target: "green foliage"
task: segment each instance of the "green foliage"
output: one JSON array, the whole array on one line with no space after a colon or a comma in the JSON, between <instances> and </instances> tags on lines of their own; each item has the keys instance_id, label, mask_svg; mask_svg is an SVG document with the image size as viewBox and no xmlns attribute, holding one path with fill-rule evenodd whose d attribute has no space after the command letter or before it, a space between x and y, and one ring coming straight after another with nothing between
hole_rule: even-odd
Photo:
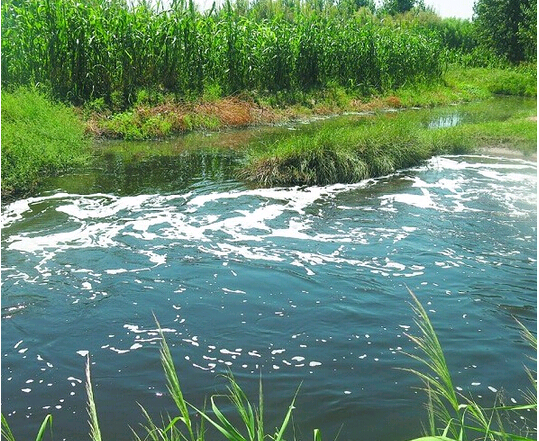
<instances>
[{"instance_id":1,"label":"green foliage","mask_svg":"<svg viewBox=\"0 0 539 441\"><path fill-rule=\"evenodd\" d=\"M492 116L493 121L467 121L452 127L429 128L425 121L418 120L411 110L374 117L354 117L326 123L321 127L293 132L272 142L257 142L252 144L244 166L239 173L240 177L258 186L314 185L326 185L336 183L353 183L371 177L383 176L404 168L418 165L426 159L438 154L462 154L474 152L484 147L500 147L511 148L526 155L537 153L537 132L536 123L531 117L535 115L535 109L509 110L493 108L488 100L476 105L481 109L480 114Z\"/></svg>"},{"instance_id":2,"label":"green foliage","mask_svg":"<svg viewBox=\"0 0 539 441\"><path fill-rule=\"evenodd\" d=\"M44 419L40 427L36 436L36 441L42 441L45 435L47 428L49 428L52 434L52 415L48 414ZM2 438L8 441L15 441L15 438L6 419L2 413L1 418L1 432ZM92 441L97 441L96 439Z\"/></svg>"},{"instance_id":3,"label":"green foliage","mask_svg":"<svg viewBox=\"0 0 539 441\"><path fill-rule=\"evenodd\" d=\"M291 402L280 426L273 432L266 432L264 421L264 403L262 387L262 381L259 382L259 395L258 406L253 405L249 400L231 373L224 376L228 383L227 394L216 394L210 397L211 412L204 409L199 409L185 400L171 352L162 331L160 329L161 341L161 360L165 374L168 390L176 405L179 415L175 417L168 416L162 420L160 427L155 423L144 408L142 409L148 423L143 427L147 435L144 439L155 441L204 441L206 437L204 421L214 427L227 441L262 441L267 438L277 441L283 441L291 420L297 393L297 391ZM240 424L236 425L223 413L222 408L218 402L223 399L231 404L239 417ZM197 427L191 417L190 409L196 411L201 418L201 425ZM319 431L315 431L315 441L320 441ZM143 440L135 433L135 440Z\"/></svg>"},{"instance_id":4,"label":"green foliage","mask_svg":"<svg viewBox=\"0 0 539 441\"><path fill-rule=\"evenodd\" d=\"M86 2L47 0L32 0L22 3L10 0L2 3L2 85L44 84L51 89L56 98L78 104L102 99L109 108L126 108L135 103L157 103L166 92L188 100L208 94L228 95L243 91L268 91L272 93L294 90L305 91L333 84L367 93L392 89L402 85L436 81L442 72L442 49L439 41L430 31L383 26L369 11L373 2L360 0L350 3L333 5L329 2L256 2L251 6L227 2L220 8L204 13L197 11L193 2L174 2L170 9L162 10L142 1L131 6L124 0Z\"/></svg>"},{"instance_id":5,"label":"green foliage","mask_svg":"<svg viewBox=\"0 0 539 441\"><path fill-rule=\"evenodd\" d=\"M522 14L522 20L519 24L518 37L523 47L524 55L525 59L529 61L537 61L537 0L529 0L528 4L522 4L521 10Z\"/></svg>"},{"instance_id":6,"label":"green foliage","mask_svg":"<svg viewBox=\"0 0 539 441\"><path fill-rule=\"evenodd\" d=\"M537 48L536 34L537 30L537 0L478 0L473 7L476 16L475 23L479 42L487 48L491 48L496 54L512 63L516 63L527 60L531 61L536 60Z\"/></svg>"},{"instance_id":7,"label":"green foliage","mask_svg":"<svg viewBox=\"0 0 539 441\"><path fill-rule=\"evenodd\" d=\"M422 355L407 354L425 367L426 371L415 369L402 369L416 374L423 382L429 399L428 406L430 425L430 436L411 441L464 441L469 438L475 439L478 434L481 439L493 441L503 440L522 441L530 441L537 438L531 436L536 434L534 429L537 416L537 383L534 374L530 373L530 379L535 391L533 394L528 394L529 402L525 405L506 406L497 400L493 407L485 408L476 403L472 398L457 392L453 385L451 377L441 345L427 313L416 296L409 290L412 300L411 306L415 316L414 320L419 330L419 336L407 335L420 351ZM524 433L511 433L504 428L504 418L511 422L515 417L523 419L529 425L524 429ZM537 338L520 323L522 330L522 335L529 342L531 347L537 352ZM530 415L534 410L536 415Z\"/></svg>"},{"instance_id":8,"label":"green foliage","mask_svg":"<svg viewBox=\"0 0 539 441\"><path fill-rule=\"evenodd\" d=\"M415 0L383 0L382 5L382 10L387 13L392 14L392 15L406 12L412 9L416 5L417 1Z\"/></svg>"},{"instance_id":9,"label":"green foliage","mask_svg":"<svg viewBox=\"0 0 539 441\"><path fill-rule=\"evenodd\" d=\"M2 194L30 191L41 178L47 175L56 174L83 163L87 156L83 125L72 110L64 105L55 103L36 90L22 88L12 92L2 90L2 128L1 137L2 143L1 170Z\"/></svg>"},{"instance_id":10,"label":"green foliage","mask_svg":"<svg viewBox=\"0 0 539 441\"><path fill-rule=\"evenodd\" d=\"M521 65L520 67L497 70L490 75L486 83L488 88L492 93L497 94L523 96L537 96L537 73L536 66L530 65Z\"/></svg>"}]
</instances>

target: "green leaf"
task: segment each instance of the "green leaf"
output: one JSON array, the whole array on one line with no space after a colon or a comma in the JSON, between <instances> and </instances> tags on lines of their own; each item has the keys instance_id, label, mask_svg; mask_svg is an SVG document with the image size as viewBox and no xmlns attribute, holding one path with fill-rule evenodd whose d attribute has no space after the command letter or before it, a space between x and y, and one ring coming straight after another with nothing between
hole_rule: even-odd
<instances>
[{"instance_id":1,"label":"green leaf","mask_svg":"<svg viewBox=\"0 0 539 441\"><path fill-rule=\"evenodd\" d=\"M426 437L416 438L408 441L456 441L456 440L442 436L427 436Z\"/></svg>"},{"instance_id":2,"label":"green leaf","mask_svg":"<svg viewBox=\"0 0 539 441\"><path fill-rule=\"evenodd\" d=\"M15 439L12 433L8 423L6 419L2 413L1 415L1 432L3 439L4 437L6 441L15 441Z\"/></svg>"}]
</instances>

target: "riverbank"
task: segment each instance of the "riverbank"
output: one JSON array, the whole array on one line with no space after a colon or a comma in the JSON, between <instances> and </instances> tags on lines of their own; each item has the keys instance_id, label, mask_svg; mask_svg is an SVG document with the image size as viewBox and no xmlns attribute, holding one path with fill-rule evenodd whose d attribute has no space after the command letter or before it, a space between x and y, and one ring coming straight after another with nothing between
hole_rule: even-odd
<instances>
[{"instance_id":1,"label":"riverbank","mask_svg":"<svg viewBox=\"0 0 539 441\"><path fill-rule=\"evenodd\" d=\"M343 88L335 87L306 95L264 97L259 95L247 95L194 103L176 103L169 101L153 107L143 101L126 113L111 115L93 112L87 120L87 131L95 137L134 139L160 139L194 130L213 131L262 125L280 124L292 121L312 122L322 117L351 114L363 115L369 123L356 127L345 122L342 126L328 126L322 131L314 131L303 134L290 133L289 137L270 143L263 141L258 145L249 144L247 158L238 176L256 186L301 185L323 185L341 182L352 182L393 172L399 169L415 165L435 154L467 153L485 148L511 150L529 158L536 154L536 129L529 113L508 116L499 121L469 124L434 131L419 127L413 117L403 119L397 124L392 121L374 122L381 114L390 114L408 109L427 108L484 100L486 114L489 98L500 92L520 96L536 96L536 73L529 65L513 69L453 68L447 71L439 84L426 86L403 87L390 94L368 97L360 97L349 94Z\"/></svg>"},{"instance_id":2,"label":"riverbank","mask_svg":"<svg viewBox=\"0 0 539 441\"><path fill-rule=\"evenodd\" d=\"M537 162L537 153L527 153L517 150L513 149L509 146L500 146L496 147L492 146L479 147L476 152L480 154L505 158L510 158L521 159L530 161Z\"/></svg>"},{"instance_id":3,"label":"riverbank","mask_svg":"<svg viewBox=\"0 0 539 441\"><path fill-rule=\"evenodd\" d=\"M391 115L407 109L427 108L487 100L499 91L519 96L536 96L536 72L530 65L517 68L499 69L466 69L454 67L446 72L438 85L404 87L385 95L364 97L354 95L337 86L308 94L274 95L247 94L188 102L173 101L172 97L153 104L141 93L139 103L126 112L113 113L95 101L83 107L73 108L54 103L40 92L23 89L13 92L2 91L2 197L9 198L34 192L43 177L63 173L74 167L83 167L92 163L94 154L90 140L99 138L132 139L164 139L194 131L216 132L227 129L279 124L294 121L308 122L332 115L360 114L370 121L383 114ZM532 113L509 115L502 121L473 123L445 130L417 132L413 121L399 128L389 122L380 128L364 126L364 134L352 127L340 127L337 133L313 133L305 138L291 132L289 139L262 146L248 145L247 159L238 175L255 185L304 185L354 181L416 164L433 154L468 152L479 149L502 147L521 152L526 158L536 158L536 110Z\"/></svg>"},{"instance_id":4,"label":"riverbank","mask_svg":"<svg viewBox=\"0 0 539 441\"><path fill-rule=\"evenodd\" d=\"M415 166L435 155L447 154L494 153L501 155L517 154L524 158L533 160L536 156L537 130L536 120L530 119L529 112L536 109L515 109L511 115L506 114L504 109L492 109L496 104L489 100L474 104L475 112L485 117L485 121L459 121L459 113L447 114L432 122L422 120L415 111L381 113L374 117L362 116L338 119L313 130L279 139L272 143L261 142L251 147L245 166L241 172L242 178L258 186L323 185L338 183L352 183L364 179L391 174L400 169ZM453 125L446 127L448 119Z\"/></svg>"},{"instance_id":5,"label":"riverbank","mask_svg":"<svg viewBox=\"0 0 539 441\"><path fill-rule=\"evenodd\" d=\"M21 88L13 92L2 90L1 135L2 152L1 159L1 196L8 199L35 191L43 177L64 173L75 167L82 167L92 162L92 153L90 149L90 141L85 134L84 124L71 108L63 104L55 102L46 95L36 90Z\"/></svg>"},{"instance_id":6,"label":"riverbank","mask_svg":"<svg viewBox=\"0 0 539 441\"><path fill-rule=\"evenodd\" d=\"M488 99L496 94L533 97L537 95L535 66L525 65L514 68L466 68L454 66L447 70L438 83L402 87L385 94L367 96L352 92L336 85L308 93L298 92L265 94L258 92L248 92L224 98L207 96L197 101L179 101L170 96L157 99L148 93L140 93L134 106L123 112L113 112L105 107L103 100L94 101L77 110L85 122L86 133L92 137L133 140L152 139L162 139L196 130L211 131L260 125L282 123L295 120L310 120L318 117L356 112L375 112L383 110L398 110L417 107L426 108Z\"/></svg>"}]
</instances>

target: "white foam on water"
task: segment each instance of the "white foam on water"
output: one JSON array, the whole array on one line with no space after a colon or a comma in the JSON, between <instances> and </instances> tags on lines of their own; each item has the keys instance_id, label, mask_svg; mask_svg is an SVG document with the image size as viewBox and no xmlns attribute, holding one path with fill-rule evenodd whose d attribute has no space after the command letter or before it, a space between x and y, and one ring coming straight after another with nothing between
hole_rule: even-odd
<instances>
[{"instance_id":1,"label":"white foam on water","mask_svg":"<svg viewBox=\"0 0 539 441\"><path fill-rule=\"evenodd\" d=\"M479 158L439 157L428 162L424 167L441 171L452 170L452 175L419 176L419 168L393 176L352 185L338 185L323 187L239 190L198 195L191 193L167 197L152 195L122 197L100 194L86 196L59 194L46 198L35 198L10 206L3 214L2 222L10 226L29 215L45 199L56 201L56 210L66 221L65 232L56 226L38 235L19 230L6 238L7 250L37 255L37 268L42 276L35 281L42 282L55 273L49 264L57 254L73 249L113 249L122 251L121 258L133 256L136 263L133 268L124 261L114 261L114 267L101 270L103 274L112 276L169 266L175 257L173 247L184 247L191 254L185 257L190 263L205 255L231 267L235 262L269 265L276 263L304 270L303 278L315 277L326 264L340 270L363 270L386 278L422 276L426 270L424 266L410 263L399 255L400 243L424 232L411 221L401 227L377 224L375 215L367 225L360 218L363 213L412 211L419 216L455 212L475 212L477 199L490 194L503 195L504 204L517 216L528 211L520 204L536 202L536 197L521 187L522 180L528 179L526 189L536 187L536 179L525 174L534 166L524 162L498 164L481 162ZM177 334L177 344L189 351L189 361L195 369L213 371L220 364L256 369L255 363L276 369L314 368L322 365L314 353L316 342L298 333L285 342L276 341L274 346L253 344L248 351L220 347L216 341L207 342L204 335L193 335L185 328L181 330L166 328L160 331ZM118 354L124 354L160 341L159 330L127 322L123 333L101 347ZM450 269L468 265L468 257L461 249L442 248L437 251L436 268ZM101 281L101 273L77 267L77 262L63 268L70 275L82 273L76 285L91 292ZM349 357L365 361L383 359L375 351L376 339L365 333L364 346ZM345 225L324 224L320 211L346 210L345 216L353 216L352 210L357 210L357 219L347 219ZM387 194L362 199L360 209L349 196L369 185L379 185ZM215 293L240 294L239 299L250 296L248 290L237 288L228 280L225 284L214 286ZM374 256L362 252L362 246L375 244L386 247L390 255ZM292 310L272 305L268 315L284 322ZM141 274L132 281L142 288L166 278L159 273L149 280ZM170 292L182 293L191 289L188 283L171 286ZM474 171L472 184L461 172L468 169ZM28 274L12 273L22 282L32 278ZM477 256L485 265L492 264L485 256ZM401 185L385 187L386 183L399 180ZM181 300L174 300L173 309L180 309ZM21 339L14 349L25 350ZM79 350L77 354L85 357L89 351ZM207 356L213 350L222 358ZM293 242L293 246L280 246L282 242ZM507 184L521 190L508 191ZM410 325L398 325L407 332ZM233 294L226 299L237 299ZM390 351L401 351L396 347Z\"/></svg>"},{"instance_id":2,"label":"white foam on water","mask_svg":"<svg viewBox=\"0 0 539 441\"><path fill-rule=\"evenodd\" d=\"M132 237L150 243L156 240L172 242L179 241L196 244L199 251L221 258L235 256L250 260L277 261L289 261L291 265L301 265L309 275L315 275L312 266L331 263L361 264L349 259L313 253L298 252L292 260L281 250L268 247L266 241L272 238L284 238L325 243L367 244L379 238L391 237L395 242L405 239L416 232L416 227L406 225L400 229L366 229L362 227L319 231L313 227L313 218L306 210L317 201L328 202L342 194L382 182L384 179L364 181L353 185L340 184L322 187L239 190L198 195L191 193L170 196L144 195L122 197L98 193L84 196L61 193L51 196L29 199L8 205L2 214L8 226L20 219L36 205L47 200L57 202L56 211L69 217L67 231L54 231L37 236L26 233L15 233L7 238L7 250L43 255L42 274L51 274L44 264L58 253L71 249L100 248L113 248L126 249L123 238ZM390 193L378 197L378 201L366 209L397 212L404 206L411 206L421 210L450 211L474 211L473 201L477 198L477 188L469 189L464 175L457 174L462 170L471 169L478 171L477 176L488 181L485 192L497 192L517 216L525 212L518 205L523 202L536 203L536 193L528 191L503 192L495 186L510 183L519 184L524 179L534 179L523 172L534 168L534 164L523 161L486 162L483 156L437 157L427 162L424 168L442 171L449 170L458 173L452 177L442 175L438 181L428 182L418 176L404 177L410 184L406 192ZM146 256L150 267L167 264L167 253L153 248L135 251ZM103 270L107 274L120 274L130 271L140 271L146 268L129 269L118 267ZM373 270L380 270L376 264Z\"/></svg>"}]
</instances>

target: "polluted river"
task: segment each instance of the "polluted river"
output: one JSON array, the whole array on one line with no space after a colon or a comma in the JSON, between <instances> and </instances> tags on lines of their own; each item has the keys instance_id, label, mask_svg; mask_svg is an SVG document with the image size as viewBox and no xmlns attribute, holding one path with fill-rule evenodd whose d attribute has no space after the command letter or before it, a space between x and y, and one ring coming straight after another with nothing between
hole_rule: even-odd
<instances>
[{"instance_id":1,"label":"polluted river","mask_svg":"<svg viewBox=\"0 0 539 441\"><path fill-rule=\"evenodd\" d=\"M437 156L414 168L363 182L320 187L252 188L235 178L234 169L241 160L235 148L183 149L186 137L159 143L101 143L103 153L97 168L48 180L39 194L2 205L2 410L17 439L33 439L45 415L52 414L54 440L88 440L84 368L89 355L99 422L105 439L128 440L144 421L140 404L159 422L161 413L175 413L159 358L158 320L172 352L185 398L199 408L207 397L225 391L227 382L218 375L231 372L252 401L258 403L258 384L262 379L267 429L279 426L299 386L294 413L295 438L312 439L313 429L319 428L325 440L404 440L420 435L427 398L417 377L399 368L422 368L404 353L420 354L406 334L417 334L408 289L412 290L428 312L444 350L457 389L489 407L500 393L508 403L523 403L522 392L531 386L524 368L533 352L520 334L515 318L531 329L536 329L537 275L537 162L493 155ZM193 143L242 143L242 138L262 128L190 137ZM459 118L447 113L437 124L457 124ZM175 154L146 154L160 149L177 150ZM125 159L123 148L143 152ZM302 127L280 127L284 131Z\"/></svg>"}]
</instances>

